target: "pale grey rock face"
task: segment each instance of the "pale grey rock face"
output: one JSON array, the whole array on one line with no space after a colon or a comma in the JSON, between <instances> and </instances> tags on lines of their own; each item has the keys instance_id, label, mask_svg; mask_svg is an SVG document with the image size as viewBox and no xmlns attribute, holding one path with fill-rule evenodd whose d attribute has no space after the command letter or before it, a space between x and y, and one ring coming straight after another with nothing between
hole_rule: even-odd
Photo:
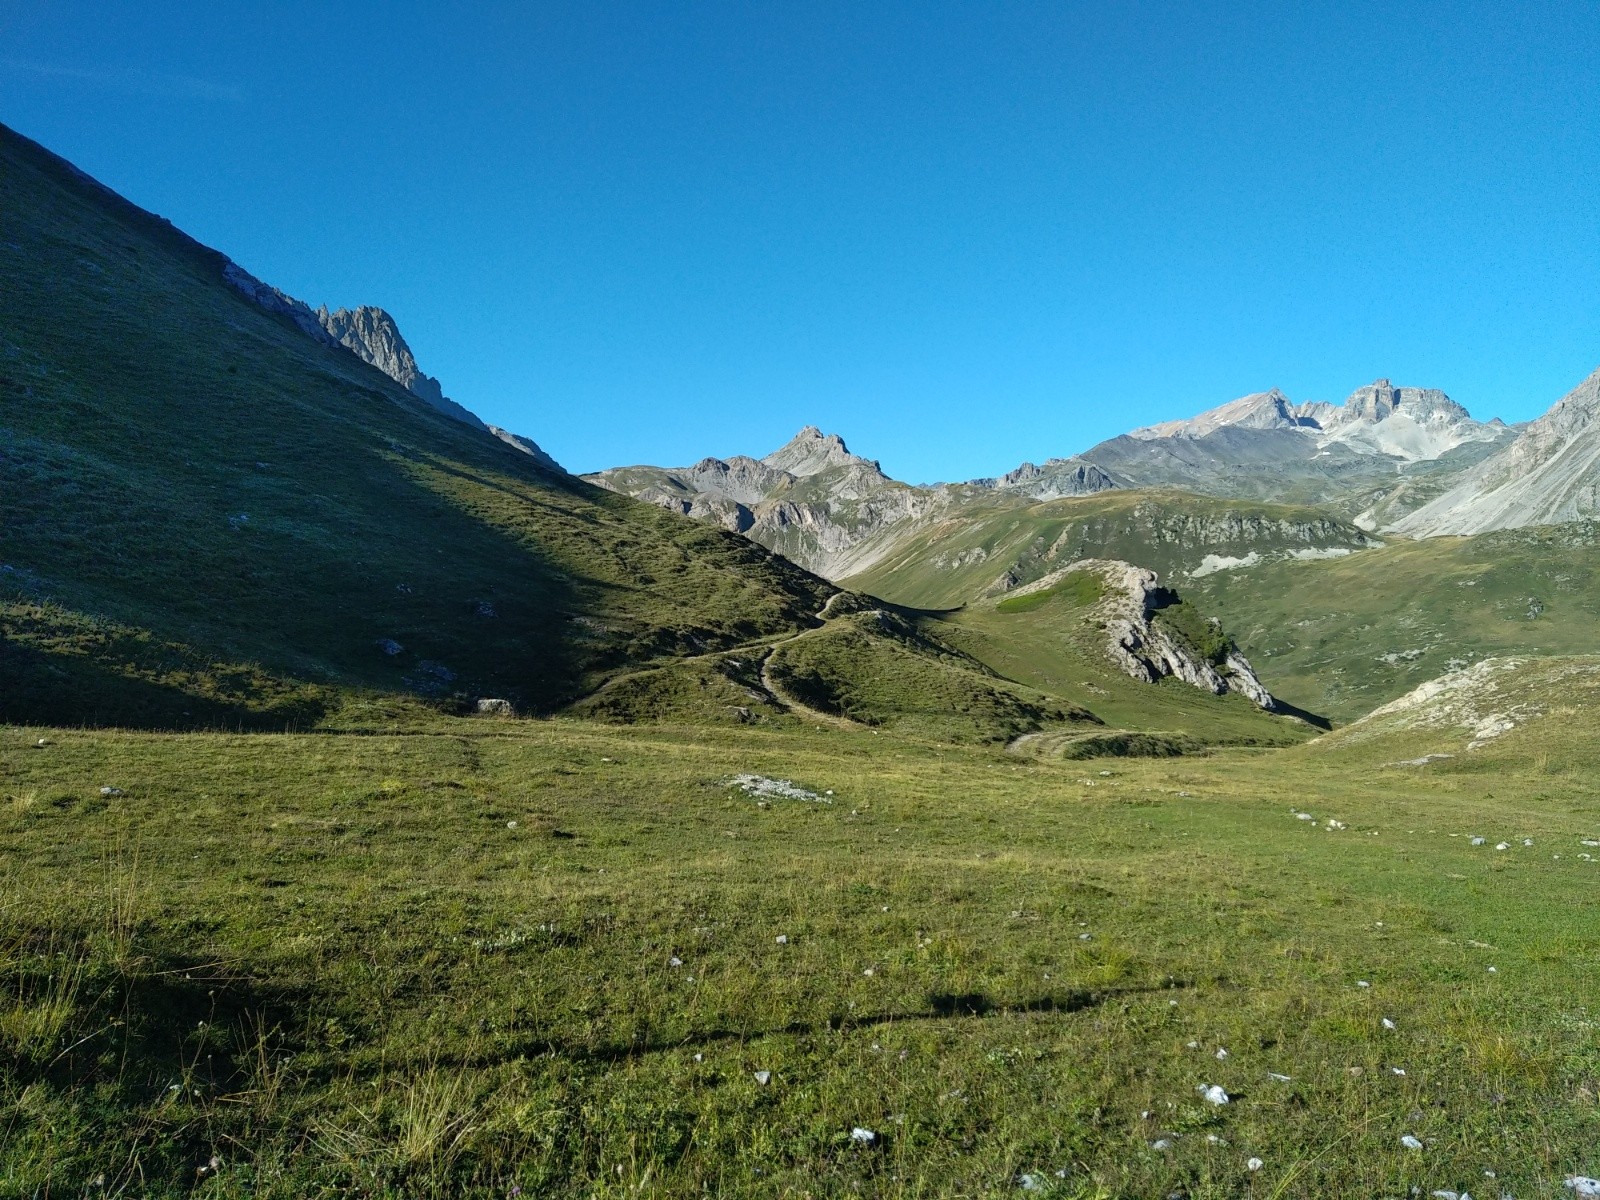
<instances>
[{"instance_id":1,"label":"pale grey rock face","mask_svg":"<svg viewBox=\"0 0 1600 1200\"><path fill-rule=\"evenodd\" d=\"M1575 521L1600 515L1600 370L1596 370L1543 416L1526 426L1512 442L1465 472L1451 489L1397 522L1392 528L1414 536L1481 533L1486 531Z\"/></svg>"},{"instance_id":2,"label":"pale grey rock face","mask_svg":"<svg viewBox=\"0 0 1600 1200\"><path fill-rule=\"evenodd\" d=\"M969 485L1028 496L1042 501L1091 494L1120 486L1113 477L1094 463L1078 457L1049 459L1042 467L1027 461L1012 471L998 477L972 480Z\"/></svg>"},{"instance_id":3,"label":"pale grey rock face","mask_svg":"<svg viewBox=\"0 0 1600 1200\"><path fill-rule=\"evenodd\" d=\"M1212 695L1239 693L1267 711L1276 711L1277 704L1247 661L1236 649L1229 651L1220 665L1205 661L1153 619L1156 612L1178 600L1175 593L1161 585L1155 572L1119 560L1081 559L1013 592L1018 596L1047 589L1072 572L1089 571L1101 576L1106 592L1095 613L1106 633L1105 651L1113 663L1132 678L1153 684L1170 675Z\"/></svg>"},{"instance_id":4,"label":"pale grey rock face","mask_svg":"<svg viewBox=\"0 0 1600 1200\"><path fill-rule=\"evenodd\" d=\"M1132 431L1128 436L1141 440L1151 440L1170 437L1203 437L1223 427L1262 429L1314 429L1318 427L1316 416L1330 405L1296 406L1277 388L1268 391L1250 394L1188 419L1161 423Z\"/></svg>"},{"instance_id":5,"label":"pale grey rock face","mask_svg":"<svg viewBox=\"0 0 1600 1200\"><path fill-rule=\"evenodd\" d=\"M487 429L486 425L467 409L444 396L438 380L420 372L411 350L391 316L384 310L370 306L329 311L325 306L318 309L315 315L322 326L335 341L397 382L440 412L478 428Z\"/></svg>"}]
</instances>

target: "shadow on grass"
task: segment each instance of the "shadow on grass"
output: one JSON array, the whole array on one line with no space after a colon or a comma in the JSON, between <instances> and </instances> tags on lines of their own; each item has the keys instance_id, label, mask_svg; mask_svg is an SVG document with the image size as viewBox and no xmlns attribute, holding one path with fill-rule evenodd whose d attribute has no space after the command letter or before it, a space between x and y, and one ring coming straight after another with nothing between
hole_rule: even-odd
<instances>
[{"instance_id":1,"label":"shadow on grass","mask_svg":"<svg viewBox=\"0 0 1600 1200\"><path fill-rule=\"evenodd\" d=\"M1072 1014L1096 1008L1117 997L1175 990L1189 985L1176 981L1158 986L1094 990L1076 989L1019 1000L1001 1000L982 993L930 993L925 1008L906 1011L859 1014L834 1012L820 1021L795 1021L771 1028L748 1030L721 1028L693 1031L678 1037L641 1036L629 1042L586 1046L535 1038L488 1055L462 1054L450 1065L484 1067L516 1058L546 1055L574 1062L613 1063L694 1046L757 1041L772 1036L807 1037L909 1023L984 1019L1023 1014Z\"/></svg>"},{"instance_id":2,"label":"shadow on grass","mask_svg":"<svg viewBox=\"0 0 1600 1200\"><path fill-rule=\"evenodd\" d=\"M1296 718L1322 731L1330 731L1333 727L1332 721L1326 717L1298 707L1283 700L1275 697L1274 713Z\"/></svg>"}]
</instances>

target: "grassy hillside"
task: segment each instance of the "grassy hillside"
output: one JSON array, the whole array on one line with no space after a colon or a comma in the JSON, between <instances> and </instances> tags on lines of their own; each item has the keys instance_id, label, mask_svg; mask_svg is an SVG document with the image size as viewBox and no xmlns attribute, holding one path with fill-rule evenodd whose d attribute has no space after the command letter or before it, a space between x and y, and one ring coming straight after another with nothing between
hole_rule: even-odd
<instances>
[{"instance_id":1,"label":"grassy hillside","mask_svg":"<svg viewBox=\"0 0 1600 1200\"><path fill-rule=\"evenodd\" d=\"M1091 730L1064 731L1037 746L1055 753L1093 736L1086 746L1107 753L1193 749L1206 744L1288 745L1310 737L1316 731L1298 720L1265 713L1241 696L1216 697L1170 677L1155 686L1132 679L1111 664L1103 647L1104 632L1094 620L1094 609L1101 597L1098 577L1077 571L1049 589L1020 596L975 601L960 610L924 617L924 626L941 639L1017 682L1093 712L1110 731L1135 730L1166 735L1161 743L1116 741ZM1202 617L1194 623L1201 640L1215 633ZM1190 605L1175 606L1190 617Z\"/></svg>"},{"instance_id":2,"label":"grassy hillside","mask_svg":"<svg viewBox=\"0 0 1600 1200\"><path fill-rule=\"evenodd\" d=\"M566 721L442 726L413 736L185 735L9 729L0 754L0 1194L242 1197L596 1195L1015 1196L1028 1184L1069 1197L1401 1196L1447 1189L1555 1197L1570 1173L1596 1174L1596 867L1595 721L1533 723L1459 760L1392 768L1393 746L1219 752L1209 758L1123 761L1093 770L976 747L933 749L867 730L624 729ZM741 772L792 781L819 799L754 798L728 785Z\"/></svg>"},{"instance_id":3,"label":"grassy hillside","mask_svg":"<svg viewBox=\"0 0 1600 1200\"><path fill-rule=\"evenodd\" d=\"M845 581L850 586L900 603L935 609L948 608L1034 580L1077 559L1092 557L1123 559L1155 570L1167 579L1184 580L1210 556L1240 558L1252 553L1266 557L1370 545L1373 537L1349 523L1317 509L1255 502L1234 502L1171 492L1112 491L1027 505L1005 495L972 498L953 515L904 534L891 552L868 570Z\"/></svg>"},{"instance_id":4,"label":"grassy hillside","mask_svg":"<svg viewBox=\"0 0 1600 1200\"><path fill-rule=\"evenodd\" d=\"M222 280L223 258L120 199L15 133L0 129L0 202L6 215L0 312L0 565L0 719L278 727L323 719L356 696L504 696L533 712L557 708L619 669L803 628L833 589L757 546L537 467L527 456L430 408L350 354L323 346L251 303Z\"/></svg>"},{"instance_id":5,"label":"grassy hillside","mask_svg":"<svg viewBox=\"0 0 1600 1200\"><path fill-rule=\"evenodd\" d=\"M1349 721L1451 668L1495 654L1569 654L1593 651L1600 629L1600 524L1581 524L1399 543L1334 560L1286 563L1218 573L1190 582L1185 590L1224 621L1270 690L1297 705Z\"/></svg>"}]
</instances>

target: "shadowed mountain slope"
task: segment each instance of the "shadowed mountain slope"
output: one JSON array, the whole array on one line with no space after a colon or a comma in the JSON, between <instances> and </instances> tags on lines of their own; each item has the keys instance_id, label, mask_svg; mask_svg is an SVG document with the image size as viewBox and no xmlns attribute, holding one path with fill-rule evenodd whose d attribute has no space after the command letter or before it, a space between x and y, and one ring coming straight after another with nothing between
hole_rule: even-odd
<instances>
[{"instance_id":1,"label":"shadowed mountain slope","mask_svg":"<svg viewBox=\"0 0 1600 1200\"><path fill-rule=\"evenodd\" d=\"M804 628L834 589L746 540L688 522L541 467L526 453L438 409L285 310L271 311L227 281L229 260L126 201L20 135L0 129L0 187L5 223L0 248L0 450L3 718L167 724L304 724L357 695L504 696L532 712L557 708L623 668Z\"/></svg>"}]
</instances>

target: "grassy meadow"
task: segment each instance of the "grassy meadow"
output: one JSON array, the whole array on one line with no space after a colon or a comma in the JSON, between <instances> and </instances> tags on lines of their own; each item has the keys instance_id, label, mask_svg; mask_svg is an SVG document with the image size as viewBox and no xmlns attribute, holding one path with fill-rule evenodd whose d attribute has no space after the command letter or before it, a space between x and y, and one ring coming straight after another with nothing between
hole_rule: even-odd
<instances>
[{"instance_id":1,"label":"grassy meadow","mask_svg":"<svg viewBox=\"0 0 1600 1200\"><path fill-rule=\"evenodd\" d=\"M1383 765L1395 746L1325 739L1289 749L1222 749L1204 757L1060 762L861 729L618 727L573 720L443 720L402 733L176 734L6 727L0 735L0 1196L1187 1196L1559 1195L1568 1174L1600 1172L1600 989L1597 984L1600 805L1591 786L1600 746L1566 722L1529 722L1484 747L1421 767ZM756 798L728 784L742 772L790 780L819 799Z\"/></svg>"}]
</instances>

